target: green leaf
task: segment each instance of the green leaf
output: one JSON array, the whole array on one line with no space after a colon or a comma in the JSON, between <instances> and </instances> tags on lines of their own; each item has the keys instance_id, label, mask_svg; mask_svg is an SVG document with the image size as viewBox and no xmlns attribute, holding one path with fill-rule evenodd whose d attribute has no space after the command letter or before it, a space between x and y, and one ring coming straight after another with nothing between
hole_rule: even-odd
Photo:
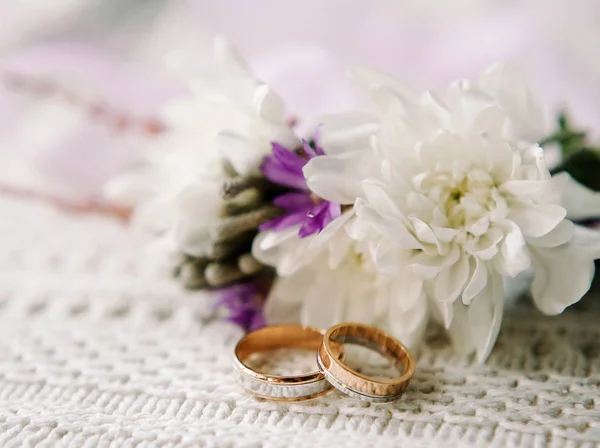
<instances>
[{"instance_id":1,"label":"green leaf","mask_svg":"<svg viewBox=\"0 0 600 448\"><path fill-rule=\"evenodd\" d=\"M572 128L567 116L563 111L557 118L558 129L551 135L539 142L540 146L544 147L550 144L557 144L561 150L563 158L566 158L575 153L581 150L586 146L587 140L587 136L585 132L580 130L576 130Z\"/></svg>"},{"instance_id":2,"label":"green leaf","mask_svg":"<svg viewBox=\"0 0 600 448\"><path fill-rule=\"evenodd\" d=\"M583 148L567 157L551 174L554 174L565 171L571 175L574 179L583 185L595 191L600 191L600 153L596 150L588 148Z\"/></svg>"}]
</instances>

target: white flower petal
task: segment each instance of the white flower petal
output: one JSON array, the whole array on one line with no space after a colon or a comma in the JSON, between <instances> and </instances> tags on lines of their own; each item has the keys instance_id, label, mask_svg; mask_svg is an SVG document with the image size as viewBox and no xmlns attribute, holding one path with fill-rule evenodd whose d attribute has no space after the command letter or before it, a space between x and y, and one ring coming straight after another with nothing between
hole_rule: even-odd
<instances>
[{"instance_id":1,"label":"white flower petal","mask_svg":"<svg viewBox=\"0 0 600 448\"><path fill-rule=\"evenodd\" d=\"M313 237L310 246L310 250L316 249L323 245L329 240L351 220L355 215L354 209L345 212L339 217L331 222L318 234Z\"/></svg>"},{"instance_id":2,"label":"white flower petal","mask_svg":"<svg viewBox=\"0 0 600 448\"><path fill-rule=\"evenodd\" d=\"M353 244L354 242L348 235L346 232L339 232L329 240L328 249L329 254L328 267L333 270L339 267L350 259L354 258L356 260L363 256L362 253L359 253L357 247Z\"/></svg>"},{"instance_id":3,"label":"white flower petal","mask_svg":"<svg viewBox=\"0 0 600 448\"><path fill-rule=\"evenodd\" d=\"M562 172L552 177L565 179L565 187L563 193L562 204L567 211L567 218L574 220L580 220L591 219L600 217L600 192L595 192L581 184L574 179L567 172Z\"/></svg>"},{"instance_id":4,"label":"white flower petal","mask_svg":"<svg viewBox=\"0 0 600 448\"><path fill-rule=\"evenodd\" d=\"M594 228L590 228L577 225L574 229L573 237L569 242L574 250L579 252L583 256L589 256L595 259L600 257L600 230Z\"/></svg>"},{"instance_id":5,"label":"white flower petal","mask_svg":"<svg viewBox=\"0 0 600 448\"><path fill-rule=\"evenodd\" d=\"M446 255L440 256L432 256L424 252L419 253L413 256L409 265L417 275L424 279L431 279L437 276L439 273L453 265L458 261L461 256L460 250L457 246L453 246L451 250Z\"/></svg>"},{"instance_id":6,"label":"white flower petal","mask_svg":"<svg viewBox=\"0 0 600 448\"><path fill-rule=\"evenodd\" d=\"M281 276L288 276L293 274L300 269L307 265L320 254L319 250L309 249L312 241L313 235L303 239L298 237L298 226L294 226L278 232L272 231L267 231L259 233L254 239L252 247L252 254L257 260L266 265L277 267L277 273Z\"/></svg>"},{"instance_id":7,"label":"white flower petal","mask_svg":"<svg viewBox=\"0 0 600 448\"><path fill-rule=\"evenodd\" d=\"M589 290L595 271L594 260L600 257L600 232L592 231L576 226L572 240L560 246L551 248L531 247L535 276L532 286L533 299L538 308L546 314L552 315L559 314L567 307L580 300L583 295Z\"/></svg>"},{"instance_id":8,"label":"white flower petal","mask_svg":"<svg viewBox=\"0 0 600 448\"><path fill-rule=\"evenodd\" d=\"M511 221L505 221L502 225L505 231L505 236L500 245L500 252L494 259L494 266L500 274L513 277L529 268L531 264L531 257L529 253L525 239L519 227Z\"/></svg>"},{"instance_id":9,"label":"white flower petal","mask_svg":"<svg viewBox=\"0 0 600 448\"><path fill-rule=\"evenodd\" d=\"M458 300L454 304L454 319L449 329L449 333L455 348L459 353L467 354L475 350L478 362L482 363L487 359L496 341L501 325L504 301L503 296L503 286L502 279L499 275L490 273L486 287L475 297L470 305L466 306Z\"/></svg>"},{"instance_id":10,"label":"white flower petal","mask_svg":"<svg viewBox=\"0 0 600 448\"><path fill-rule=\"evenodd\" d=\"M483 235L487 232L490 227L490 219L488 215L484 216L468 227L468 232L475 236L479 236Z\"/></svg>"},{"instance_id":11,"label":"white flower petal","mask_svg":"<svg viewBox=\"0 0 600 448\"><path fill-rule=\"evenodd\" d=\"M389 196L387 191L379 184L370 180L366 180L361 182L364 193L364 197L371 207L378 213L385 216L391 215L402 219L402 215L397 205Z\"/></svg>"},{"instance_id":12,"label":"white flower petal","mask_svg":"<svg viewBox=\"0 0 600 448\"><path fill-rule=\"evenodd\" d=\"M424 110L432 114L437 122L437 127L444 129L451 129L452 115L451 111L443 101L435 92L427 91L420 97L420 103Z\"/></svg>"},{"instance_id":13,"label":"white flower petal","mask_svg":"<svg viewBox=\"0 0 600 448\"><path fill-rule=\"evenodd\" d=\"M247 76L252 76L252 73L246 61L232 43L227 39L222 36L219 36L214 39L213 48L216 60L227 70L231 70L237 73L243 74Z\"/></svg>"},{"instance_id":14,"label":"white flower petal","mask_svg":"<svg viewBox=\"0 0 600 448\"><path fill-rule=\"evenodd\" d=\"M468 317L467 311L468 307L463 304L459 301L452 303L446 303L445 305L451 308L452 321L444 326L448 331L448 335L452 343L453 349L455 353L462 357L466 357L475 350L475 345L476 343L471 335L470 323Z\"/></svg>"},{"instance_id":15,"label":"white flower petal","mask_svg":"<svg viewBox=\"0 0 600 448\"><path fill-rule=\"evenodd\" d=\"M490 172L495 178L500 180L500 182L510 177L513 171L514 153L512 146L505 141L500 140L484 139L482 143L480 143L482 149L487 151L487 155L489 162L489 168Z\"/></svg>"},{"instance_id":16,"label":"white flower petal","mask_svg":"<svg viewBox=\"0 0 600 448\"><path fill-rule=\"evenodd\" d=\"M480 77L478 81L478 86L497 100L504 110L508 113L515 136L520 139L535 142L547 134L541 106L533 96L521 73L512 66L505 64L497 64L487 69Z\"/></svg>"},{"instance_id":17,"label":"white flower petal","mask_svg":"<svg viewBox=\"0 0 600 448\"><path fill-rule=\"evenodd\" d=\"M260 251L267 251L277 247L283 243L294 239L298 237L299 226L295 226L279 231L272 231L272 230L261 232L254 240L253 245Z\"/></svg>"},{"instance_id":18,"label":"white flower petal","mask_svg":"<svg viewBox=\"0 0 600 448\"><path fill-rule=\"evenodd\" d=\"M425 243L432 244L438 244L438 240L434 232L426 223L419 219L413 216L409 216L408 218L412 224L416 234L417 238L421 241Z\"/></svg>"},{"instance_id":19,"label":"white flower petal","mask_svg":"<svg viewBox=\"0 0 600 448\"><path fill-rule=\"evenodd\" d=\"M349 76L356 82L363 85L368 91L376 90L385 87L391 90L407 104L413 104L418 102L419 98L418 94L413 90L400 82L391 76L378 70L357 66L348 70Z\"/></svg>"},{"instance_id":20,"label":"white flower petal","mask_svg":"<svg viewBox=\"0 0 600 448\"><path fill-rule=\"evenodd\" d=\"M392 299L388 306L388 311L385 316L387 321L385 327L389 328L389 332L397 338L410 349L414 349L418 344L422 342L425 329L428 322L428 306L422 295L421 300L417 301L414 307L408 310L404 309L400 303L396 300Z\"/></svg>"},{"instance_id":21,"label":"white flower petal","mask_svg":"<svg viewBox=\"0 0 600 448\"><path fill-rule=\"evenodd\" d=\"M564 190L568 181L565 176L558 175L546 180L511 180L503 184L500 189L503 193L507 193L519 198L526 198L537 204L561 204Z\"/></svg>"},{"instance_id":22,"label":"white flower petal","mask_svg":"<svg viewBox=\"0 0 600 448\"><path fill-rule=\"evenodd\" d=\"M540 237L552 231L566 217L566 211L562 206L550 204L536 205L527 205L515 204L510 209L508 219L512 220L520 229L524 236L529 237Z\"/></svg>"},{"instance_id":23,"label":"white flower petal","mask_svg":"<svg viewBox=\"0 0 600 448\"><path fill-rule=\"evenodd\" d=\"M383 217L378 213L363 200L359 199L356 203L355 207L357 215L375 229L383 236L388 239L393 243L405 249L423 249L422 245L410 232L404 225L399 225L396 221L387 219Z\"/></svg>"},{"instance_id":24,"label":"white flower petal","mask_svg":"<svg viewBox=\"0 0 600 448\"><path fill-rule=\"evenodd\" d=\"M268 121L275 123L281 123L285 118L285 104L281 97L272 90L269 86L262 84L257 87L254 91L253 100L253 105L258 115Z\"/></svg>"},{"instance_id":25,"label":"white flower petal","mask_svg":"<svg viewBox=\"0 0 600 448\"><path fill-rule=\"evenodd\" d=\"M344 296L347 295L347 288L335 281L331 281L330 276L324 276L322 274L314 276L305 283L301 288L304 292L303 304L301 314L301 324L319 328L328 328L333 325L343 321Z\"/></svg>"},{"instance_id":26,"label":"white flower petal","mask_svg":"<svg viewBox=\"0 0 600 448\"><path fill-rule=\"evenodd\" d=\"M477 239L465 244L465 249L471 254L476 256L482 260L490 260L499 252L498 244L504 237L504 232L498 228L492 226L488 232Z\"/></svg>"},{"instance_id":27,"label":"white flower petal","mask_svg":"<svg viewBox=\"0 0 600 448\"><path fill-rule=\"evenodd\" d=\"M385 306L388 307L390 302L389 297L383 297L379 286L372 282L363 282L365 283L353 284L353 288L345 287L346 296L343 305L343 313L338 320L343 321L364 323L369 325L376 321L378 308L375 302L379 301L382 299L386 301ZM347 281L347 279L339 278L338 281Z\"/></svg>"},{"instance_id":28,"label":"white flower petal","mask_svg":"<svg viewBox=\"0 0 600 448\"><path fill-rule=\"evenodd\" d=\"M441 322L445 329L449 329L453 322L456 317L454 311L455 305L459 301L453 302L440 301L433 299L430 300L432 307L432 314L435 319Z\"/></svg>"},{"instance_id":29,"label":"white flower petal","mask_svg":"<svg viewBox=\"0 0 600 448\"><path fill-rule=\"evenodd\" d=\"M399 265L398 250L383 240L378 244L377 244L374 251L373 258L377 266L378 271L382 274L390 278L395 278L400 270Z\"/></svg>"},{"instance_id":30,"label":"white flower petal","mask_svg":"<svg viewBox=\"0 0 600 448\"><path fill-rule=\"evenodd\" d=\"M575 226L572 221L565 219L558 226L548 233L538 238L527 238L527 243L536 246L551 248L567 243L572 237L574 233Z\"/></svg>"},{"instance_id":31,"label":"white flower petal","mask_svg":"<svg viewBox=\"0 0 600 448\"><path fill-rule=\"evenodd\" d=\"M235 132L229 131L221 131L217 136L217 146L222 155L230 162L236 172L243 175L252 173L257 171L264 158L268 151L268 148L258 146L256 142Z\"/></svg>"},{"instance_id":32,"label":"white flower petal","mask_svg":"<svg viewBox=\"0 0 600 448\"><path fill-rule=\"evenodd\" d=\"M490 274L488 282L488 286L476 297L468 308L469 320L472 326L472 331L473 337L476 343L476 353L478 362L484 362L489 355L497 339L501 326L503 311L504 300L503 295L503 285L502 278L494 274Z\"/></svg>"},{"instance_id":33,"label":"white flower petal","mask_svg":"<svg viewBox=\"0 0 600 448\"><path fill-rule=\"evenodd\" d=\"M493 97L487 94L475 86L468 80L463 79L451 83L446 92L449 101L453 106L455 113L455 130L464 133L468 128L472 128L482 111L496 104Z\"/></svg>"},{"instance_id":34,"label":"white flower petal","mask_svg":"<svg viewBox=\"0 0 600 448\"><path fill-rule=\"evenodd\" d=\"M328 155L335 155L340 153L360 150L369 151L371 143L371 137L377 133L380 127L379 119L369 114L361 113L346 113L337 115L324 116L318 121L322 124L321 133L320 144Z\"/></svg>"},{"instance_id":35,"label":"white flower petal","mask_svg":"<svg viewBox=\"0 0 600 448\"><path fill-rule=\"evenodd\" d=\"M178 196L175 206L178 211L175 216L175 224L172 231L177 244L184 253L195 256L206 256L213 242L218 221L221 203L219 195L219 185L214 183L203 185L195 185L185 188Z\"/></svg>"},{"instance_id":36,"label":"white flower petal","mask_svg":"<svg viewBox=\"0 0 600 448\"><path fill-rule=\"evenodd\" d=\"M261 144L260 147L262 151L265 151L264 155L270 154L272 149L271 142L275 141L287 148L297 148L301 146L301 141L295 134L293 129L286 125L274 125L268 127L262 139L258 140Z\"/></svg>"},{"instance_id":37,"label":"white flower petal","mask_svg":"<svg viewBox=\"0 0 600 448\"><path fill-rule=\"evenodd\" d=\"M491 138L496 140L500 138L503 134L506 122L506 115L496 104L491 106L485 107L477 113L473 122L473 128L479 131L480 135L487 138Z\"/></svg>"},{"instance_id":38,"label":"white flower petal","mask_svg":"<svg viewBox=\"0 0 600 448\"><path fill-rule=\"evenodd\" d=\"M423 300L423 280L417 276L409 269L400 269L393 281L391 287L391 292L392 300L396 302L400 311L408 311L414 308L419 300Z\"/></svg>"},{"instance_id":39,"label":"white flower petal","mask_svg":"<svg viewBox=\"0 0 600 448\"><path fill-rule=\"evenodd\" d=\"M315 157L306 164L303 171L307 183L310 189L323 198L339 204L351 204L362 195L361 182L368 177L375 167L372 155L365 151L354 151L339 154L334 156L327 156Z\"/></svg>"},{"instance_id":40,"label":"white flower petal","mask_svg":"<svg viewBox=\"0 0 600 448\"><path fill-rule=\"evenodd\" d=\"M433 221L434 215L434 210L436 209L436 205L433 201L422 194L411 191L405 196L404 201L406 208L412 212L412 215L416 216L424 220L432 222L435 225L442 225L442 223L436 223ZM443 239L441 236L436 233L437 238ZM456 230L454 229L444 229L443 232L446 230ZM403 190L409 189L405 187L401 189ZM434 228L434 232L438 231Z\"/></svg>"},{"instance_id":41,"label":"white flower petal","mask_svg":"<svg viewBox=\"0 0 600 448\"><path fill-rule=\"evenodd\" d=\"M456 229L441 227L437 227L433 229L436 238L442 243L448 243L452 241L460 232Z\"/></svg>"},{"instance_id":42,"label":"white flower petal","mask_svg":"<svg viewBox=\"0 0 600 448\"><path fill-rule=\"evenodd\" d=\"M294 274L299 269L310 264L320 253L319 251L312 251L308 249L310 242L304 239L292 248L285 251L279 259L278 263L276 264L277 270L277 274L281 276L288 276Z\"/></svg>"},{"instance_id":43,"label":"white flower petal","mask_svg":"<svg viewBox=\"0 0 600 448\"><path fill-rule=\"evenodd\" d=\"M412 106L406 103L392 91L386 88L381 88L372 93L374 100L381 112L381 126L379 132L371 138L371 146L374 154L379 157L385 157L396 162L396 168L401 167L402 161L409 162L413 156L415 145L419 142L414 138L418 134L419 124L414 116L414 111L411 111Z\"/></svg>"},{"instance_id":44,"label":"white flower petal","mask_svg":"<svg viewBox=\"0 0 600 448\"><path fill-rule=\"evenodd\" d=\"M457 262L450 267L442 270L436 278L434 290L436 299L440 301L453 302L461 293L465 284L468 279L470 269L468 257L464 255L459 257Z\"/></svg>"},{"instance_id":45,"label":"white flower petal","mask_svg":"<svg viewBox=\"0 0 600 448\"><path fill-rule=\"evenodd\" d=\"M519 179L536 180L543 180L550 179L551 175L548 169L545 158L544 151L538 144L531 144L524 142L517 142L516 147L520 157L521 168L514 171L514 177Z\"/></svg>"},{"instance_id":46,"label":"white flower petal","mask_svg":"<svg viewBox=\"0 0 600 448\"><path fill-rule=\"evenodd\" d=\"M486 286L488 278L488 271L485 263L476 257L470 257L470 264L472 265L471 272L472 272L471 277L464 289L462 295L462 301L465 305L469 305L472 301L483 289Z\"/></svg>"},{"instance_id":47,"label":"white flower petal","mask_svg":"<svg viewBox=\"0 0 600 448\"><path fill-rule=\"evenodd\" d=\"M265 319L268 324L287 324L300 322L300 311L306 292L305 286L310 282L314 274L310 269L301 270L291 277L279 277L274 281L264 308Z\"/></svg>"},{"instance_id":48,"label":"white flower petal","mask_svg":"<svg viewBox=\"0 0 600 448\"><path fill-rule=\"evenodd\" d=\"M440 130L432 137L431 141L424 142L419 153L419 157L423 164L434 170L440 167L452 166L454 162L463 158L463 152L465 149L465 144L459 137L445 130Z\"/></svg>"}]
</instances>

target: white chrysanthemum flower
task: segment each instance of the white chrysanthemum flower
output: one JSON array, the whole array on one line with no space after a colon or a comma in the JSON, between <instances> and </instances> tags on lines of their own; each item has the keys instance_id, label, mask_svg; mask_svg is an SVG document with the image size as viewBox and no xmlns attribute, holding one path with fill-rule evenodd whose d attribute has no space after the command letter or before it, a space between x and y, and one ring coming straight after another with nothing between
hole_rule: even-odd
<instances>
[{"instance_id":1,"label":"white chrysanthemum flower","mask_svg":"<svg viewBox=\"0 0 600 448\"><path fill-rule=\"evenodd\" d=\"M231 176L227 164L238 174L245 175L257 172L264 157L271 149L270 141L275 140L294 146L299 142L285 122L283 101L276 93L255 77L237 51L228 41L218 38L215 42L215 67L207 68L212 64L206 64L201 71L183 74L188 77L191 96L167 103L162 115L168 130L148 151L140 165L109 182L106 188L106 195L134 207L134 222L159 234L166 234L174 250L201 257L210 245L212 231L217 222L222 203L220 188L223 180Z\"/></svg>"},{"instance_id":2,"label":"white chrysanthemum flower","mask_svg":"<svg viewBox=\"0 0 600 448\"><path fill-rule=\"evenodd\" d=\"M498 65L486 71L476 83L457 82L440 94L430 92L418 95L386 75L363 69L354 71L354 76L368 88L378 109L379 131L372 135L364 130L372 128L373 118L360 120L338 117L324 126L322 144L341 148L340 153L315 158L303 169L309 188L320 197L343 204L354 204L356 216L349 230L352 237L369 246L379 270L392 278L399 276L413 284L392 300L410 303L421 299L422 290L440 314L460 349L466 352L476 351L480 361L487 357L498 335L503 311L503 276L514 276L532 267L537 271L532 287L533 302L546 314L556 314L582 297L589 288L594 272L594 259L599 257L600 238L597 233L582 230L567 219L562 193L570 179L567 174L551 177L544 160L542 149L535 142L543 130L539 110L524 84L513 70ZM371 155L370 176L355 175L358 163L365 169L365 150Z\"/></svg>"}]
</instances>

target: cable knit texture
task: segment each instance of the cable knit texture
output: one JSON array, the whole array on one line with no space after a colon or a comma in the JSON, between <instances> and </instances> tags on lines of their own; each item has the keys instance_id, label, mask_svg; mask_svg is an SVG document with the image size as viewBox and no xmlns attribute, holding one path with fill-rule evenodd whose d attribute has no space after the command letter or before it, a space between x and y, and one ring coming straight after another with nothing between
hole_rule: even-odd
<instances>
[{"instance_id":1,"label":"cable knit texture","mask_svg":"<svg viewBox=\"0 0 600 448\"><path fill-rule=\"evenodd\" d=\"M70 217L39 204L5 200L0 201L0 418L0 446L101 447L246 446L254 447L375 446L597 447L600 441L600 312L592 297L557 318L545 317L523 304L507 314L497 346L483 367L453 355L446 340L433 331L426 346L417 356L417 372L404 398L392 404L369 404L336 393L305 403L284 404L258 400L246 395L232 382L231 349L241 335L239 328L215 319L211 301L202 293L183 292L176 282L158 272L143 254L144 241L120 224L101 217Z\"/></svg>"}]
</instances>

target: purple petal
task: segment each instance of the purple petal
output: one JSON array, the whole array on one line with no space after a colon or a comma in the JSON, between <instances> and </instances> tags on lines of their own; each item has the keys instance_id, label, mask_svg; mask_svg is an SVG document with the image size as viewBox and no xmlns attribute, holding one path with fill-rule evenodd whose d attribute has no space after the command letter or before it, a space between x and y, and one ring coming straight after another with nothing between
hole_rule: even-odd
<instances>
[{"instance_id":1,"label":"purple petal","mask_svg":"<svg viewBox=\"0 0 600 448\"><path fill-rule=\"evenodd\" d=\"M259 328L261 324L264 325L263 308L264 302L261 298L262 294L257 284L252 282L248 282L227 287L220 290L221 296L217 304L218 307L224 307L229 311L227 320L240 326L246 331Z\"/></svg>"},{"instance_id":2,"label":"purple petal","mask_svg":"<svg viewBox=\"0 0 600 448\"><path fill-rule=\"evenodd\" d=\"M305 159L299 155L293 152L281 145L275 142L271 143L274 156L281 165L285 167L294 172L301 173L303 167L306 163Z\"/></svg>"},{"instance_id":3,"label":"purple petal","mask_svg":"<svg viewBox=\"0 0 600 448\"><path fill-rule=\"evenodd\" d=\"M317 155L325 155L324 149L320 146L319 142L321 138L323 125L319 124L316 129L314 135L313 139L316 150Z\"/></svg>"},{"instance_id":4,"label":"purple petal","mask_svg":"<svg viewBox=\"0 0 600 448\"><path fill-rule=\"evenodd\" d=\"M309 210L304 221L302 226L300 227L298 235L303 238L321 231L323 227L323 216L322 216L328 205L326 202L322 202Z\"/></svg>"},{"instance_id":5,"label":"purple petal","mask_svg":"<svg viewBox=\"0 0 600 448\"><path fill-rule=\"evenodd\" d=\"M317 155L314 150L307 141L303 139L302 142L303 148L309 160L313 158Z\"/></svg>"},{"instance_id":6,"label":"purple petal","mask_svg":"<svg viewBox=\"0 0 600 448\"><path fill-rule=\"evenodd\" d=\"M247 294L254 294L256 291L256 286L252 283L239 283L241 284L236 284L219 289L219 293L223 296L237 296Z\"/></svg>"},{"instance_id":7,"label":"purple petal","mask_svg":"<svg viewBox=\"0 0 600 448\"><path fill-rule=\"evenodd\" d=\"M329 205L328 210L327 209L330 219L329 223L330 222L337 218L341 216L341 205L333 202L328 202Z\"/></svg>"},{"instance_id":8,"label":"purple petal","mask_svg":"<svg viewBox=\"0 0 600 448\"><path fill-rule=\"evenodd\" d=\"M320 223L315 219L311 219L304 221L297 234L301 238L305 238L309 236L320 232L321 228Z\"/></svg>"},{"instance_id":9,"label":"purple petal","mask_svg":"<svg viewBox=\"0 0 600 448\"><path fill-rule=\"evenodd\" d=\"M243 312L241 313L234 313L227 317L228 321L238 325L239 326L244 329L247 329L252 319L252 313L247 312Z\"/></svg>"},{"instance_id":10,"label":"purple petal","mask_svg":"<svg viewBox=\"0 0 600 448\"><path fill-rule=\"evenodd\" d=\"M310 191L306 183L302 170L308 161L313 158L325 154L320 145L322 128L320 124L315 131L314 138L314 149L306 140L302 140L305 156L303 157L289 150L276 142L272 142L273 156L266 156L261 168L265 177L274 183L292 188L300 191L285 193L275 198L272 203L288 212L283 216L279 217L260 226L259 231L270 230L279 231L300 224L298 235L302 238L320 232L332 221L341 215L341 205L327 201L323 201L315 205Z\"/></svg>"},{"instance_id":11,"label":"purple petal","mask_svg":"<svg viewBox=\"0 0 600 448\"><path fill-rule=\"evenodd\" d=\"M258 228L259 231L265 231L273 229L275 229L278 225L282 218L283 217L278 217L266 222L266 223L261 224Z\"/></svg>"},{"instance_id":12,"label":"purple petal","mask_svg":"<svg viewBox=\"0 0 600 448\"><path fill-rule=\"evenodd\" d=\"M320 203L311 208L306 215L310 218L314 218L315 217L324 211L328 206L328 201L324 201Z\"/></svg>"},{"instance_id":13,"label":"purple petal","mask_svg":"<svg viewBox=\"0 0 600 448\"><path fill-rule=\"evenodd\" d=\"M305 220L306 216L306 211L301 211L288 214L274 219L260 226L258 230L262 231L271 229L275 231L280 231L299 224Z\"/></svg>"},{"instance_id":14,"label":"purple petal","mask_svg":"<svg viewBox=\"0 0 600 448\"><path fill-rule=\"evenodd\" d=\"M266 326L266 322L264 316L263 310L261 309L255 312L251 320L249 327L249 331L253 331L257 330Z\"/></svg>"},{"instance_id":15,"label":"purple petal","mask_svg":"<svg viewBox=\"0 0 600 448\"><path fill-rule=\"evenodd\" d=\"M292 171L283 167L274 161L272 157L267 156L261 168L261 170L267 179L277 184L303 190L308 190L303 174Z\"/></svg>"},{"instance_id":16,"label":"purple petal","mask_svg":"<svg viewBox=\"0 0 600 448\"><path fill-rule=\"evenodd\" d=\"M304 193L286 193L278 196L273 200L273 204L279 207L289 211L294 211L307 210L313 206L313 202L309 194L302 192Z\"/></svg>"},{"instance_id":17,"label":"purple petal","mask_svg":"<svg viewBox=\"0 0 600 448\"><path fill-rule=\"evenodd\" d=\"M304 238L313 234L321 232L328 224L341 215L341 205L332 203L325 201L324 202L315 206L307 213L307 217L304 221L299 231L298 235L302 238Z\"/></svg>"}]
</instances>

